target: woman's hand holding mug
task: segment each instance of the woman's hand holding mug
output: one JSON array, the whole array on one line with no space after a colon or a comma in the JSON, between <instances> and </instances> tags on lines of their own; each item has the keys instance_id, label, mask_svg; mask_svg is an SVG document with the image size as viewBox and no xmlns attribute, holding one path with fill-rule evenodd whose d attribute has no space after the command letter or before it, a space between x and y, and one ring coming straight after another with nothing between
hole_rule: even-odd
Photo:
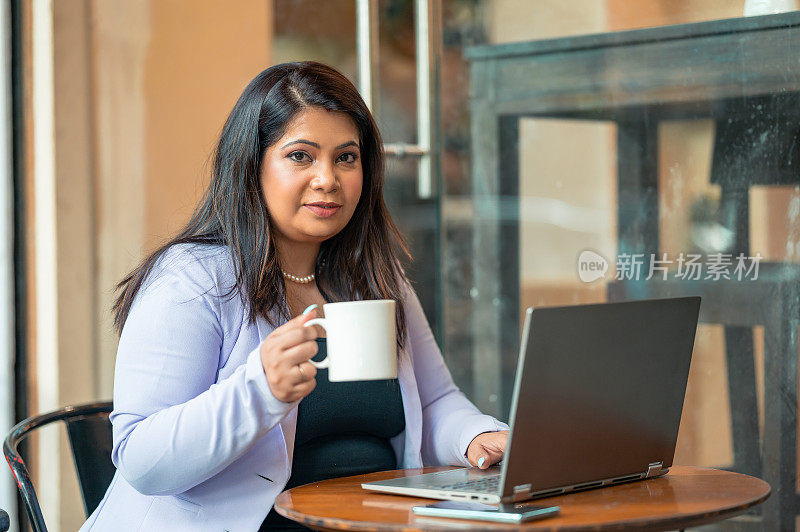
<instances>
[{"instance_id":1,"label":"woman's hand holding mug","mask_svg":"<svg viewBox=\"0 0 800 532\"><path fill-rule=\"evenodd\" d=\"M319 351L315 340L318 336L315 327L304 327L305 323L316 317L316 305L312 305L298 316L272 331L263 342L260 347L261 362L271 391L276 398L284 402L298 401L312 392L316 385L316 367L308 361Z\"/></svg>"},{"instance_id":2,"label":"woman's hand holding mug","mask_svg":"<svg viewBox=\"0 0 800 532\"><path fill-rule=\"evenodd\" d=\"M368 300L330 303L324 305L326 318L316 318L316 305L311 305L302 314L274 330L263 342L260 349L262 364L273 396L284 402L298 401L311 393L316 384L317 369L328 369L328 380L332 382L393 379L397 379L397 362L395 313L396 302L392 300ZM310 360L318 351L316 340L318 335L316 325L327 331L326 358L319 362Z\"/></svg>"}]
</instances>

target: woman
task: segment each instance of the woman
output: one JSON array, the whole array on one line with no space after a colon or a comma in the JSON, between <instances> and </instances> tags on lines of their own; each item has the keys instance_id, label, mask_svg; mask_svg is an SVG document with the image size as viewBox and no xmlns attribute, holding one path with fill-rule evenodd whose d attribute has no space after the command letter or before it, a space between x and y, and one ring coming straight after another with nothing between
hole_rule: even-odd
<instances>
[{"instance_id":1,"label":"woman","mask_svg":"<svg viewBox=\"0 0 800 532\"><path fill-rule=\"evenodd\" d=\"M211 184L183 232L144 260L118 287L122 290L114 309L120 337L115 376L112 459L118 470L104 498L81 530L254 530L289 526L273 512L265 518L284 487L329 477L384 469L418 467L426 463L487 467L503 458L507 426L481 413L454 387L415 294L404 275L395 249L408 252L382 201L384 162L380 136L371 115L352 84L337 71L318 62L280 64L263 71L245 89L228 118L215 151ZM307 360L324 352L323 331L303 324L318 315L324 302L362 299L397 300L398 380L332 384Z\"/></svg>"}]
</instances>

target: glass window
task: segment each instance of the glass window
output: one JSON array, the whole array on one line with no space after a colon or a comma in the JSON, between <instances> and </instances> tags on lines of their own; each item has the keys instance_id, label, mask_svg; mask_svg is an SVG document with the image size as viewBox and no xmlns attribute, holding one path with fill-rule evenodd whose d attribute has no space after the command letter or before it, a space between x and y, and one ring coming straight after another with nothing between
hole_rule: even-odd
<instances>
[{"instance_id":1,"label":"glass window","mask_svg":"<svg viewBox=\"0 0 800 532\"><path fill-rule=\"evenodd\" d=\"M470 116L458 130L468 142L469 169L444 166L443 224L447 235L445 260L444 305L448 362L471 368L455 370L461 385L483 410L507 417L525 307L692 295L704 297L674 463L728 468L766 478L780 494L762 509L765 527L794 527L797 440L796 435L798 328L800 177L798 170L798 75L789 51L800 34L791 28L800 21L794 2L623 2L542 2L445 2L444 43L462 27L481 37L458 45L467 67L442 95L443 100L462 96L461 109ZM581 278L579 267L584 253L607 263L607 269L594 279ZM459 217L468 204L469 222ZM453 131L445 127L445 143Z\"/></svg>"}]
</instances>

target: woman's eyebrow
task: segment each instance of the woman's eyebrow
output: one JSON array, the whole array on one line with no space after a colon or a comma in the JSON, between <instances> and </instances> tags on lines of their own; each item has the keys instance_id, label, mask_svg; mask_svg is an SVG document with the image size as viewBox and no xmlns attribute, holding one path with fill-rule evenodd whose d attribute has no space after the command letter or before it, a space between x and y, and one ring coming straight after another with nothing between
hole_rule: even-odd
<instances>
[{"instance_id":1,"label":"woman's eyebrow","mask_svg":"<svg viewBox=\"0 0 800 532\"><path fill-rule=\"evenodd\" d=\"M342 149L349 146L353 146L357 148L359 148L358 144L354 141L353 142L352 140L340 145L335 148L337 150Z\"/></svg>"},{"instance_id":2,"label":"woman's eyebrow","mask_svg":"<svg viewBox=\"0 0 800 532\"><path fill-rule=\"evenodd\" d=\"M286 144L282 146L282 149L294 144L306 144L314 147L320 150L320 144L304 139L297 139ZM335 148L337 150L342 149L346 147L351 146L359 147L355 141L352 140L340 145Z\"/></svg>"},{"instance_id":3,"label":"woman's eyebrow","mask_svg":"<svg viewBox=\"0 0 800 532\"><path fill-rule=\"evenodd\" d=\"M281 147L283 148L282 149L294 144L300 144L300 143L309 145L314 147L318 149L320 148L320 144L307 140L303 139L299 139L290 142Z\"/></svg>"}]
</instances>

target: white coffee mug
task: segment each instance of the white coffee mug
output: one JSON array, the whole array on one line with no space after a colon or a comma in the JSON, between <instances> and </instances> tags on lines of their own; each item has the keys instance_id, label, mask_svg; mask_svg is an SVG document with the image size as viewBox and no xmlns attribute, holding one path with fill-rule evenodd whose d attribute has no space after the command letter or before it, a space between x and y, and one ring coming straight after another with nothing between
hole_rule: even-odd
<instances>
[{"instance_id":1,"label":"white coffee mug","mask_svg":"<svg viewBox=\"0 0 800 532\"><path fill-rule=\"evenodd\" d=\"M397 361L395 313L395 300L366 300L358 301L328 303L323 305L325 317L312 319L305 326L319 325L325 329L327 336L327 357L320 362L310 361L316 368L329 368L328 380L333 382L390 379L397 378Z\"/></svg>"}]
</instances>

